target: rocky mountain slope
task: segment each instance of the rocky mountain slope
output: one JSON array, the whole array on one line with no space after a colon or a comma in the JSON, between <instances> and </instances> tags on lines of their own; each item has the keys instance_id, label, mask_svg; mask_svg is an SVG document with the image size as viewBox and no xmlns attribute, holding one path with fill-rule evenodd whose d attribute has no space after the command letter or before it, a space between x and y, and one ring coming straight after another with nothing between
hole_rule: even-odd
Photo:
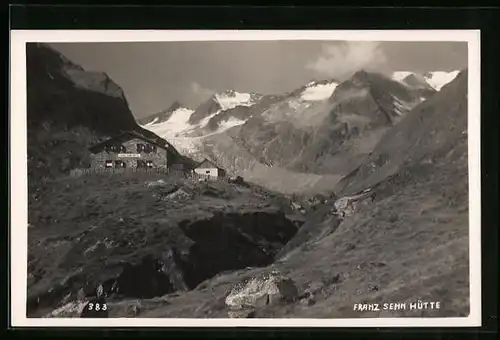
<instances>
[{"instance_id":1,"label":"rocky mountain slope","mask_svg":"<svg viewBox=\"0 0 500 340\"><path fill-rule=\"evenodd\" d=\"M360 71L351 78L335 87L331 96L327 100L309 101L298 98L289 98L269 108L259 117L253 117L243 125L237 135L241 142L252 154L259 155L267 163L297 171L321 174L343 174L356 160L358 156L370 152L379 135L413 107L422 100L421 96L410 89L381 75Z\"/></svg>"},{"instance_id":2,"label":"rocky mountain slope","mask_svg":"<svg viewBox=\"0 0 500 340\"><path fill-rule=\"evenodd\" d=\"M246 107L251 106L261 99L262 95L253 93L242 93L232 90L227 90L223 92L215 94L204 103L199 106L190 117L189 122L192 124L196 124L203 120L207 120L213 117L222 111L233 109L238 106L242 106Z\"/></svg>"},{"instance_id":3,"label":"rocky mountain slope","mask_svg":"<svg viewBox=\"0 0 500 340\"><path fill-rule=\"evenodd\" d=\"M177 124L177 130L167 123L159 124L148 124L145 128L165 137L180 150L196 159L210 157L234 174L243 175L263 185L273 185L273 189L282 191L299 190L314 191L318 188L310 183L333 183L337 179L359 165L359 161L370 152L383 133L416 105L437 92L432 87L411 86L376 73L361 71L343 83L333 79L311 82L289 93L278 96L263 96L252 105L240 105L224 111L211 99L191 115L184 115L184 124ZM205 111L205 120L194 119L198 124L190 124L197 112ZM278 176L282 185L276 185ZM179 121L172 118L172 122Z\"/></svg>"},{"instance_id":4,"label":"rocky mountain slope","mask_svg":"<svg viewBox=\"0 0 500 340\"><path fill-rule=\"evenodd\" d=\"M360 167L355 169L339 183L338 190L345 192L354 192L363 187L375 185L379 181L396 173L403 166L418 164L433 164L446 155L450 156L459 151L463 157L467 146L467 71L462 71L452 82L443 87L439 93L416 107L393 128L383 136L373 151Z\"/></svg>"}]
</instances>

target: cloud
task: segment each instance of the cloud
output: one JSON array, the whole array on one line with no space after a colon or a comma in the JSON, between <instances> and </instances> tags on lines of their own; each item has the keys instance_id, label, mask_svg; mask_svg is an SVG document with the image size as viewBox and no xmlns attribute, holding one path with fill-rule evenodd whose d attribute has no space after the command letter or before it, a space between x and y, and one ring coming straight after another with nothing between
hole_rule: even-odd
<instances>
[{"instance_id":1,"label":"cloud","mask_svg":"<svg viewBox=\"0 0 500 340\"><path fill-rule=\"evenodd\" d=\"M321 75L340 79L344 79L361 69L369 71L382 71L386 66L387 59L383 51L381 50L379 42L343 42L338 44L325 44L321 53L316 60L306 65L307 68Z\"/></svg>"},{"instance_id":2,"label":"cloud","mask_svg":"<svg viewBox=\"0 0 500 340\"><path fill-rule=\"evenodd\" d=\"M210 97L215 93L215 91L204 87L200 85L200 84L196 82L192 82L190 86L191 91L198 97L200 101L206 100Z\"/></svg>"}]
</instances>

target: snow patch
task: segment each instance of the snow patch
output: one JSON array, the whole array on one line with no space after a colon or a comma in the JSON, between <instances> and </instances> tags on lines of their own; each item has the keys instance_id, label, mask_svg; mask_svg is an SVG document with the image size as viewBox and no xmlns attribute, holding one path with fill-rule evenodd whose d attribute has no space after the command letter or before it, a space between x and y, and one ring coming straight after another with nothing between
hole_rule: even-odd
<instances>
[{"instance_id":1,"label":"snow patch","mask_svg":"<svg viewBox=\"0 0 500 340\"><path fill-rule=\"evenodd\" d=\"M189 118L195 111L190 109L184 108L179 108L172 112L171 117L167 121L156 124L152 123L144 125L143 127L163 137L176 136L180 134L190 130L197 127L189 123Z\"/></svg>"},{"instance_id":2,"label":"snow patch","mask_svg":"<svg viewBox=\"0 0 500 340\"><path fill-rule=\"evenodd\" d=\"M436 90L438 91L445 85L452 81L459 73L459 71L443 72L445 71L437 71L435 72L430 72L427 74L425 76L426 81Z\"/></svg>"},{"instance_id":3,"label":"snow patch","mask_svg":"<svg viewBox=\"0 0 500 340\"><path fill-rule=\"evenodd\" d=\"M228 120L224 121L219 124L218 132L222 132L236 126L242 125L246 123L246 120L242 120L234 117L230 117Z\"/></svg>"},{"instance_id":4,"label":"snow patch","mask_svg":"<svg viewBox=\"0 0 500 340\"><path fill-rule=\"evenodd\" d=\"M415 73L412 72L404 71L397 71L393 73L391 78L396 81L401 82L408 76Z\"/></svg>"},{"instance_id":5,"label":"snow patch","mask_svg":"<svg viewBox=\"0 0 500 340\"><path fill-rule=\"evenodd\" d=\"M301 99L308 101L319 101L328 99L331 96L338 85L338 83L333 82L325 84L320 84L313 86L307 86L305 90L301 94Z\"/></svg>"},{"instance_id":6,"label":"snow patch","mask_svg":"<svg viewBox=\"0 0 500 340\"><path fill-rule=\"evenodd\" d=\"M221 107L223 111L234 108L237 106L251 106L255 104L255 102L251 94L247 93L242 93L234 91L228 92L230 93L215 94L215 98Z\"/></svg>"}]
</instances>

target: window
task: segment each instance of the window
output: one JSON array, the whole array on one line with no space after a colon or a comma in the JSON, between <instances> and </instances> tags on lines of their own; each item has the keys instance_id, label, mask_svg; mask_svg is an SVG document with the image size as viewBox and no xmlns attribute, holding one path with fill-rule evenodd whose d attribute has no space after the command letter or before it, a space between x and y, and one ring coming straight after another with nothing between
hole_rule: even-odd
<instances>
[{"instance_id":1,"label":"window","mask_svg":"<svg viewBox=\"0 0 500 340\"><path fill-rule=\"evenodd\" d=\"M137 145L137 152L139 153L144 152L145 145L140 143L138 144Z\"/></svg>"},{"instance_id":2,"label":"window","mask_svg":"<svg viewBox=\"0 0 500 340\"><path fill-rule=\"evenodd\" d=\"M105 147L105 151L109 153L115 153L119 152L124 153L126 152L126 149L124 145L123 145L111 144L113 145L108 145Z\"/></svg>"},{"instance_id":3,"label":"window","mask_svg":"<svg viewBox=\"0 0 500 340\"><path fill-rule=\"evenodd\" d=\"M144 152L149 153L156 153L156 145L150 144L146 144L144 148Z\"/></svg>"},{"instance_id":4,"label":"window","mask_svg":"<svg viewBox=\"0 0 500 340\"><path fill-rule=\"evenodd\" d=\"M206 170L206 174L210 174L210 170Z\"/></svg>"},{"instance_id":5,"label":"window","mask_svg":"<svg viewBox=\"0 0 500 340\"><path fill-rule=\"evenodd\" d=\"M118 161L115 161L115 168L126 168L126 163L120 160L116 160Z\"/></svg>"},{"instance_id":6,"label":"window","mask_svg":"<svg viewBox=\"0 0 500 340\"><path fill-rule=\"evenodd\" d=\"M146 166L149 168L153 168L153 161L149 160L146 162Z\"/></svg>"},{"instance_id":7,"label":"window","mask_svg":"<svg viewBox=\"0 0 500 340\"><path fill-rule=\"evenodd\" d=\"M111 160L106 160L105 163L105 168L112 168L113 166L113 161Z\"/></svg>"}]
</instances>

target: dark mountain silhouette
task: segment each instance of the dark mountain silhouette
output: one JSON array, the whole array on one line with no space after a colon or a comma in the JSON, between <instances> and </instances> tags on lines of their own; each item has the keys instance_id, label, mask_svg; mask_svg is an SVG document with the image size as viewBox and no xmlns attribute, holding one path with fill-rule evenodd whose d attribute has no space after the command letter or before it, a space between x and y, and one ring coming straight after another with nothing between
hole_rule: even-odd
<instances>
[{"instance_id":1,"label":"dark mountain silhouette","mask_svg":"<svg viewBox=\"0 0 500 340\"><path fill-rule=\"evenodd\" d=\"M27 72L28 122L29 128L47 120L56 125L63 125L69 128L77 126L83 126L91 128L101 134L113 134L123 130L131 130L138 129L123 92L120 87L109 78L106 73L88 72L70 61L48 45L37 43L28 43L27 48Z\"/></svg>"}]
</instances>

